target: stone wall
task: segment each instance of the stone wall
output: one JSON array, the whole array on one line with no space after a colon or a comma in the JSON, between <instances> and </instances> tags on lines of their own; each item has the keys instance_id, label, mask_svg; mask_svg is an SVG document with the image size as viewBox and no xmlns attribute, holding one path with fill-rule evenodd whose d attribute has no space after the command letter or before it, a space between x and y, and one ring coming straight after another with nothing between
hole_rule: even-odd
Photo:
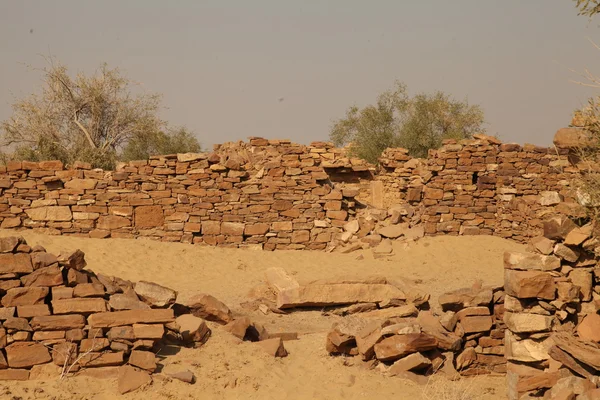
<instances>
[{"instance_id":1,"label":"stone wall","mask_svg":"<svg viewBox=\"0 0 600 400\"><path fill-rule=\"evenodd\" d=\"M2 228L39 228L58 234L72 234L98 238L113 237L124 238L147 237L161 240L216 245L260 245L267 249L324 249L353 211L355 191L335 189L323 167L361 171L366 168L362 161L345 158L339 149L333 149L326 142L307 147L280 140L251 139L249 143L230 143L216 147L214 153L168 155L119 165L115 171L94 170L84 163L75 163L71 169L65 170L61 162L10 162L0 170L0 220Z\"/></svg>"},{"instance_id":2,"label":"stone wall","mask_svg":"<svg viewBox=\"0 0 600 400\"><path fill-rule=\"evenodd\" d=\"M571 216L583 216L582 211L574 198L572 184L579 170L570 163L569 148L545 148L532 145L504 144L495 138L477 134L473 140L449 141L439 150L430 152L428 160L412 160L406 153L395 149L387 149L380 162L385 171L376 178L384 182L386 198L422 205L422 220L427 235L444 234L463 235L482 234L495 235L524 241L541 233L543 220L546 215L558 212Z\"/></svg>"},{"instance_id":3,"label":"stone wall","mask_svg":"<svg viewBox=\"0 0 600 400\"><path fill-rule=\"evenodd\" d=\"M544 221L543 236L534 238L531 243L532 253L507 253L504 258L505 274L505 306L504 321L507 326L505 340L507 367L508 399L528 398L561 399L593 399L599 395L600 343L600 271L597 264L597 258L600 251L597 238L593 237L592 225L579 226L567 217L555 216Z\"/></svg>"},{"instance_id":4,"label":"stone wall","mask_svg":"<svg viewBox=\"0 0 600 400\"><path fill-rule=\"evenodd\" d=\"M541 148L531 145L504 144L495 138L476 134L473 140L447 141L441 149L430 152L428 159L412 159L405 149L386 149L377 168L351 156L327 142L315 142L308 146L294 144L289 141L252 138L247 142L228 143L216 146L212 153L165 155L119 165L115 171L94 170L84 163L76 163L68 170L58 161L38 162L9 162L6 167L0 167L0 228L40 228L54 234L70 234L100 238L109 237L125 238L146 237L160 240L228 246L257 246L266 249L323 249L341 238L347 221L357 219L364 209L387 209L394 205L409 203L415 210L413 221L421 222L427 235L448 234L454 235L491 234L523 241L540 234L545 215L559 213L577 217L581 213L572 194L572 181L578 169L571 165L568 147Z\"/></svg>"}]
</instances>

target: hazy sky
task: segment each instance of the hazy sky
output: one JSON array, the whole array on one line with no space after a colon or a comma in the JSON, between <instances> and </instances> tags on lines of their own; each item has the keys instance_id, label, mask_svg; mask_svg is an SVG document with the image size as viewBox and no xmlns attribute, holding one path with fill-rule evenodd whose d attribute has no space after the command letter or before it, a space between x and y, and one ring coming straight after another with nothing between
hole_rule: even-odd
<instances>
[{"instance_id":1,"label":"hazy sky","mask_svg":"<svg viewBox=\"0 0 600 400\"><path fill-rule=\"evenodd\" d=\"M154 0L54 1L0 0L0 120L9 117L11 100L37 90L41 76L23 65L45 66L41 55L52 54L74 71L93 72L102 61L122 69L128 77L142 83L147 91L164 93L162 116L174 125L184 125L194 131L205 146L255 136L290 139L302 143L326 139L333 120L343 116L347 106L370 104L397 79L406 83L411 93L440 90L484 107L490 133L498 133L503 140L549 145L556 130L568 124L573 109L582 105L593 91L568 82L578 76L568 70L589 68L600 75L600 51L593 48L587 38L600 42L599 22L578 16L571 0L284 0L158 1Z\"/></svg>"}]
</instances>

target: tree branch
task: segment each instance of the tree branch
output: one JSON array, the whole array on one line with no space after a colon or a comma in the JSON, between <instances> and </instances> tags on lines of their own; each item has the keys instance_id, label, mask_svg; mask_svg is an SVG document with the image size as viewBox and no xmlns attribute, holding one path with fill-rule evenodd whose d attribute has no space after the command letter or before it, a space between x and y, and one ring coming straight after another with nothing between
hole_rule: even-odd
<instances>
[{"instance_id":1,"label":"tree branch","mask_svg":"<svg viewBox=\"0 0 600 400\"><path fill-rule=\"evenodd\" d=\"M87 130L79 121L78 115L80 110L76 110L74 114L74 121L78 127L82 130L86 137L89 143L92 147L92 148L97 149L97 147L92 138L90 134Z\"/></svg>"}]
</instances>

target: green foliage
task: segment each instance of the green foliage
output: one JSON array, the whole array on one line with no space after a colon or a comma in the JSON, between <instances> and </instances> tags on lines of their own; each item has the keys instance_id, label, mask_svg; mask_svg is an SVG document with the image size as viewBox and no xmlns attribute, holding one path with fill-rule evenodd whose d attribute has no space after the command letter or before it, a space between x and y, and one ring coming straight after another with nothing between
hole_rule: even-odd
<instances>
[{"instance_id":1,"label":"green foliage","mask_svg":"<svg viewBox=\"0 0 600 400\"><path fill-rule=\"evenodd\" d=\"M576 2L576 7L579 11L579 15L587 16L591 18L600 12L600 1L596 0L572 0Z\"/></svg>"},{"instance_id":2,"label":"green foliage","mask_svg":"<svg viewBox=\"0 0 600 400\"><path fill-rule=\"evenodd\" d=\"M201 152L202 148L196 137L184 128L179 129L167 132L159 131L144 137L136 137L130 140L124 148L120 158L124 161L139 160L147 159L153 155L157 155L172 154L190 152Z\"/></svg>"},{"instance_id":3,"label":"green foliage","mask_svg":"<svg viewBox=\"0 0 600 400\"><path fill-rule=\"evenodd\" d=\"M123 76L118 69L109 69L105 63L93 75L87 76L81 73L75 76L69 75L66 67L50 59L48 67L41 70L43 74L42 91L13 103L13 116L0 124L2 147L13 151L4 158L36 161L57 159L68 165L77 160L89 162L95 167L112 169L121 152L132 141L139 144L148 141L147 147L149 152L176 149L183 152L199 148L198 142L188 132L161 133L169 130L166 123L158 118L160 94L133 93L135 84Z\"/></svg>"},{"instance_id":4,"label":"green foliage","mask_svg":"<svg viewBox=\"0 0 600 400\"><path fill-rule=\"evenodd\" d=\"M443 140L451 138L457 139L470 138L475 133L483 133L484 115L482 109L475 105L469 105L467 101L457 101L442 92L431 94L419 94L411 98L404 84L397 82L393 90L384 92L379 96L375 105L370 105L360 109L355 106L349 108L344 118L335 122L330 133L330 139L338 146L349 144L349 151L353 155L375 164L383 151L389 147L406 147L413 157L426 157L429 149L439 148Z\"/></svg>"}]
</instances>

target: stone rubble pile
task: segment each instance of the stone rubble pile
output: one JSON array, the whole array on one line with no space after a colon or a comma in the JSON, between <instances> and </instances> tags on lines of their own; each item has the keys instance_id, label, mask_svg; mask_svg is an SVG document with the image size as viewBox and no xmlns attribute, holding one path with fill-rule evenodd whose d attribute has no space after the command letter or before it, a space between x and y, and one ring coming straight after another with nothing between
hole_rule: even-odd
<instances>
[{"instance_id":1,"label":"stone rubble pile","mask_svg":"<svg viewBox=\"0 0 600 400\"><path fill-rule=\"evenodd\" d=\"M600 398L600 335L600 270L597 265L597 258L600 253L600 241L593 235L592 224L580 226L566 216L552 216L543 221L544 234L531 241L531 253L506 253L504 261L505 272L505 307L504 320L507 327L505 340L509 399L568 399L591 400Z\"/></svg>"},{"instance_id":2,"label":"stone rubble pile","mask_svg":"<svg viewBox=\"0 0 600 400\"><path fill-rule=\"evenodd\" d=\"M438 312L430 311L427 303L429 296L421 293L415 298L414 290L397 288L395 293L386 293L386 298L369 308L362 302L352 307L355 311L341 322L334 324L327 337L326 348L330 354L356 356L387 374L413 380L419 383L427 383L426 377L435 373L443 374L450 379L457 379L461 376L467 376L505 372L506 363L504 356L503 291L499 288L482 287L476 283L473 287L450 292L440 297L439 302L442 310ZM388 310L391 304L396 307Z\"/></svg>"},{"instance_id":3,"label":"stone rubble pile","mask_svg":"<svg viewBox=\"0 0 600 400\"><path fill-rule=\"evenodd\" d=\"M397 240L406 241L416 241L424 236L423 225L420 224L420 216L410 204L406 203L393 206L387 210L375 209L368 209L357 212L354 219L344 224L342 234L330 244L328 250L344 253L348 253L358 250L371 248L374 256L378 258L385 257L391 254L393 250L391 242Z\"/></svg>"},{"instance_id":4,"label":"stone rubble pile","mask_svg":"<svg viewBox=\"0 0 600 400\"><path fill-rule=\"evenodd\" d=\"M206 296L196 297L185 309L192 314L174 315L177 295L175 291L151 282L140 281L136 283L87 271L84 253L78 250L70 254L54 256L40 246L31 247L20 237L4 237L0 242L0 380L26 380L44 376L44 371L54 371L54 378L80 373L109 377L118 376L121 394L151 382L151 375L157 368L156 349L165 342L183 346L201 346L210 337L210 331L204 319L215 320L231 314L225 306Z\"/></svg>"}]
</instances>

